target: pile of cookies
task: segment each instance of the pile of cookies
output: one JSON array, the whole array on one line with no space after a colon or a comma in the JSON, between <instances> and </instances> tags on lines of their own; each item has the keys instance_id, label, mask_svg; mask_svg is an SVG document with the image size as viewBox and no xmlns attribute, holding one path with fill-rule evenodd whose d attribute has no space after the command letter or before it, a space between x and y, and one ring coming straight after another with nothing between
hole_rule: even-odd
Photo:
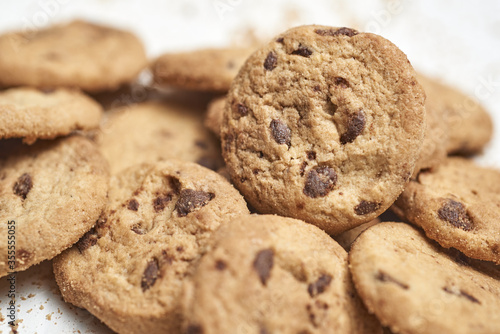
<instances>
[{"instance_id":1,"label":"pile of cookies","mask_svg":"<svg viewBox=\"0 0 500 334\"><path fill-rule=\"evenodd\" d=\"M243 49L214 49L164 55L148 63L142 43L131 33L80 21L33 32L8 33L0 37L0 183L0 234L7 240L8 222L15 221L15 258L10 257L7 243L0 244L0 277L52 258L55 278L65 301L88 310L117 333L302 333L496 333L500 332L500 234L497 219L500 208L500 171L477 166L469 157L480 152L492 137L492 120L480 104L454 89L416 73L404 53L384 37L347 28L303 26L290 29L262 45ZM390 209L405 222L382 222L379 217ZM137 77L142 70L152 71L153 82L138 84Z\"/></svg>"}]
</instances>

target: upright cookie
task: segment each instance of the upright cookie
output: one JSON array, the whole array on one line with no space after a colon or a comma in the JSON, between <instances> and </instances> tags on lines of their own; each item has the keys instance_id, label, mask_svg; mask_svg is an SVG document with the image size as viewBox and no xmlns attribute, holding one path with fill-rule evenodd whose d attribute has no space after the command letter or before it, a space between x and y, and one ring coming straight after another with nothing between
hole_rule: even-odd
<instances>
[{"instance_id":1,"label":"upright cookie","mask_svg":"<svg viewBox=\"0 0 500 334\"><path fill-rule=\"evenodd\" d=\"M221 167L223 163L218 142L208 130L204 127L201 113L176 103L147 102L118 109L107 114L102 125L102 131L96 139L104 155L109 161L113 175L132 165L145 162L152 163L162 160L173 158L188 161L196 162L211 169L216 170Z\"/></svg>"},{"instance_id":2,"label":"upright cookie","mask_svg":"<svg viewBox=\"0 0 500 334\"><path fill-rule=\"evenodd\" d=\"M416 334L427 333L451 333L455 334L476 333L500 333L500 267L489 263L469 259L456 251L446 251L427 238L415 228L403 223L383 223L372 227L361 234L354 243L349 254L350 268L356 288L369 310L374 313L385 326L389 326L394 333Z\"/></svg>"},{"instance_id":3,"label":"upright cookie","mask_svg":"<svg viewBox=\"0 0 500 334\"><path fill-rule=\"evenodd\" d=\"M220 175L193 163L170 160L153 165L145 164L133 167L111 178L108 207L94 229L85 235L75 246L62 254L54 260L55 277L65 300L79 307L84 307L115 331L121 333L179 333L182 317L179 298L186 276L190 275L194 264L205 251L205 246L213 231L236 215L249 213L245 201L237 191Z\"/></svg>"},{"instance_id":4,"label":"upright cookie","mask_svg":"<svg viewBox=\"0 0 500 334\"><path fill-rule=\"evenodd\" d=\"M179 53L165 54L159 57L152 65L152 69L155 82L160 85L192 90L220 92L225 92L229 90L232 81L247 58L254 50L251 48L226 48L224 49L206 49Z\"/></svg>"},{"instance_id":5,"label":"upright cookie","mask_svg":"<svg viewBox=\"0 0 500 334\"><path fill-rule=\"evenodd\" d=\"M228 99L224 96L213 99L210 103L209 103L205 117L204 121L204 125L218 138L220 138L221 127L226 100Z\"/></svg>"},{"instance_id":6,"label":"upright cookie","mask_svg":"<svg viewBox=\"0 0 500 334\"><path fill-rule=\"evenodd\" d=\"M477 166L473 161L458 157L450 158L435 171L421 172L416 180L412 180L395 203L396 212L408 221L423 228L427 236L435 240L442 246L447 248L454 247L470 257L483 260L493 261L500 265L500 222L498 218L500 214L500 171Z\"/></svg>"},{"instance_id":7,"label":"upright cookie","mask_svg":"<svg viewBox=\"0 0 500 334\"><path fill-rule=\"evenodd\" d=\"M97 128L101 119L102 109L96 102L79 92L62 89L45 92L30 88L13 88L0 93L0 138L24 138L25 142L32 143L38 139L51 139L57 136L66 135L75 130L87 130Z\"/></svg>"},{"instance_id":8,"label":"upright cookie","mask_svg":"<svg viewBox=\"0 0 500 334\"><path fill-rule=\"evenodd\" d=\"M6 241L0 243L0 277L10 272L21 271L44 260L52 258L72 245L94 225L106 203L109 176L107 164L93 143L82 137L75 136L52 141L40 141L30 146L23 145L17 140L0 140L0 236ZM7 236L14 241L16 263L9 262L13 258L8 258L8 251Z\"/></svg>"},{"instance_id":9,"label":"upright cookie","mask_svg":"<svg viewBox=\"0 0 500 334\"><path fill-rule=\"evenodd\" d=\"M445 120L448 131L447 136L448 136L446 149L449 154L463 154L467 155L480 152L491 139L493 132L493 125L491 117L481 104L473 98L468 96L456 89L434 80L419 74L418 79L426 93L427 97L426 105L430 108L436 109L436 112Z\"/></svg>"},{"instance_id":10,"label":"upright cookie","mask_svg":"<svg viewBox=\"0 0 500 334\"><path fill-rule=\"evenodd\" d=\"M0 86L6 87L17 86L31 86L43 88L70 87L76 87L88 91L98 91L115 89L125 83L132 81L147 64L145 52L141 42L131 33L82 21L74 21L67 24L55 26L37 31L18 32L5 34L0 37Z\"/></svg>"},{"instance_id":11,"label":"upright cookie","mask_svg":"<svg viewBox=\"0 0 500 334\"><path fill-rule=\"evenodd\" d=\"M436 168L443 163L447 156L448 134L448 124L441 110L427 98L426 100L425 106L426 110L426 128L420 154L416 162L416 165L412 177L415 178L420 170L424 170Z\"/></svg>"},{"instance_id":12,"label":"upright cookie","mask_svg":"<svg viewBox=\"0 0 500 334\"><path fill-rule=\"evenodd\" d=\"M379 36L350 29L319 26L301 26L287 31L253 54L241 69L229 92L221 132L223 155L233 180L250 204L262 213L272 213L298 218L314 224L330 234L337 234L371 220L387 209L401 192L412 173L421 147L425 127L424 92L416 80L414 71L406 57L394 44Z\"/></svg>"},{"instance_id":13,"label":"upright cookie","mask_svg":"<svg viewBox=\"0 0 500 334\"><path fill-rule=\"evenodd\" d=\"M331 333L334 327L336 333L382 333L382 329L374 317L370 316L355 293L347 267L347 254L336 242L316 227L294 219L268 215L245 215L237 218L220 228L214 236L210 250L201 260L189 284L185 284L186 324L183 333L246 333L250 334L273 333Z\"/></svg>"}]
</instances>

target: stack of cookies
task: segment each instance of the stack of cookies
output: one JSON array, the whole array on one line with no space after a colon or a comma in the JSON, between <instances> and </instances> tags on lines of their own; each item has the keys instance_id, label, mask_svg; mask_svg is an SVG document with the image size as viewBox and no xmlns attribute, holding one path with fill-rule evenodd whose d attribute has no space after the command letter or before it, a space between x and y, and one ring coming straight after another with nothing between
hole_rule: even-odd
<instances>
[{"instance_id":1,"label":"stack of cookies","mask_svg":"<svg viewBox=\"0 0 500 334\"><path fill-rule=\"evenodd\" d=\"M178 54L164 54L148 64L141 42L128 32L78 21L36 32L7 34L0 37L0 118L0 214L4 222L16 222L15 261L9 261L7 245L0 247L0 276L52 258L55 278L65 301L86 309L117 333L258 333L498 333L500 329L500 232L496 219L500 210L500 171L478 166L469 158L480 152L492 136L492 122L487 112L475 101L452 88L416 73L404 53L384 37L347 28L304 26L292 28L259 47L240 49L210 49ZM154 83L139 85L136 76L144 69L152 71ZM386 222L388 209L400 217L401 222ZM7 237L7 224L1 224L0 233Z\"/></svg>"}]
</instances>

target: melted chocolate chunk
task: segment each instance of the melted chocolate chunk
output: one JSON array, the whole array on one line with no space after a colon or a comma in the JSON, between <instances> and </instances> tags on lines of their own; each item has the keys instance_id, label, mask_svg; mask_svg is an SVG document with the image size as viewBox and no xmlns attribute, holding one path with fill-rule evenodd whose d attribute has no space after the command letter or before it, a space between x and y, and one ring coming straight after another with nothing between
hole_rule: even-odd
<instances>
[{"instance_id":1,"label":"melted chocolate chunk","mask_svg":"<svg viewBox=\"0 0 500 334\"><path fill-rule=\"evenodd\" d=\"M334 81L335 85L339 86L343 88L349 88L350 86L349 82L345 79L341 77L335 77Z\"/></svg>"},{"instance_id":2,"label":"melted chocolate chunk","mask_svg":"<svg viewBox=\"0 0 500 334\"><path fill-rule=\"evenodd\" d=\"M27 173L23 173L18 179L15 183L13 187L13 191L16 195L20 196L23 200L26 199L28 193L29 193L33 186L32 180L31 176Z\"/></svg>"},{"instance_id":3,"label":"melted chocolate chunk","mask_svg":"<svg viewBox=\"0 0 500 334\"><path fill-rule=\"evenodd\" d=\"M128 203L127 208L132 211L138 211L139 205L138 201L135 199L131 199Z\"/></svg>"},{"instance_id":4,"label":"melted chocolate chunk","mask_svg":"<svg viewBox=\"0 0 500 334\"><path fill-rule=\"evenodd\" d=\"M307 173L305 185L303 192L306 196L313 198L322 197L326 196L334 187L337 181L337 174L332 168L324 166L325 167L317 167L311 170Z\"/></svg>"},{"instance_id":5,"label":"melted chocolate chunk","mask_svg":"<svg viewBox=\"0 0 500 334\"><path fill-rule=\"evenodd\" d=\"M474 303L481 304L481 303L478 299L466 292L460 289L458 291L454 289L446 287L444 287L443 290L444 291L450 294L457 295L457 296L465 298Z\"/></svg>"},{"instance_id":6,"label":"melted chocolate chunk","mask_svg":"<svg viewBox=\"0 0 500 334\"><path fill-rule=\"evenodd\" d=\"M308 48L306 46L300 45L298 49L293 51L292 54L294 55L298 55L304 57L310 57L311 54L312 56L313 51L312 51Z\"/></svg>"},{"instance_id":7,"label":"melted chocolate chunk","mask_svg":"<svg viewBox=\"0 0 500 334\"><path fill-rule=\"evenodd\" d=\"M358 215L365 215L373 212L379 209L381 205L381 203L373 202L362 200L354 209L355 213Z\"/></svg>"},{"instance_id":8,"label":"melted chocolate chunk","mask_svg":"<svg viewBox=\"0 0 500 334\"><path fill-rule=\"evenodd\" d=\"M380 281L382 282L386 282L393 283L402 288L406 290L410 288L409 287L408 285L397 280L391 276L384 272L380 271L379 271L375 278Z\"/></svg>"},{"instance_id":9,"label":"melted chocolate chunk","mask_svg":"<svg viewBox=\"0 0 500 334\"><path fill-rule=\"evenodd\" d=\"M448 222L454 226L454 227L463 229L465 231L470 231L473 227L473 223L466 211L465 207L462 203L455 201L449 198L446 203L438 210L438 215L440 219Z\"/></svg>"},{"instance_id":10,"label":"melted chocolate chunk","mask_svg":"<svg viewBox=\"0 0 500 334\"><path fill-rule=\"evenodd\" d=\"M226 269L227 268L227 264L222 260L217 260L215 266L215 267L217 270L222 271Z\"/></svg>"},{"instance_id":11,"label":"melted chocolate chunk","mask_svg":"<svg viewBox=\"0 0 500 334\"><path fill-rule=\"evenodd\" d=\"M311 297L313 297L319 294L323 293L330 284L333 277L327 274L324 274L319 277L317 281L308 285L308 291Z\"/></svg>"},{"instance_id":12,"label":"melted chocolate chunk","mask_svg":"<svg viewBox=\"0 0 500 334\"><path fill-rule=\"evenodd\" d=\"M163 210L166 206L172 199L173 195L174 194L170 193L168 194L159 196L153 200L153 207L155 211L155 212L159 212Z\"/></svg>"},{"instance_id":13,"label":"melted chocolate chunk","mask_svg":"<svg viewBox=\"0 0 500 334\"><path fill-rule=\"evenodd\" d=\"M203 328L199 325L191 324L187 327L186 332L186 334L203 334L204 332Z\"/></svg>"},{"instance_id":14,"label":"melted chocolate chunk","mask_svg":"<svg viewBox=\"0 0 500 334\"><path fill-rule=\"evenodd\" d=\"M335 29L317 29L316 28L315 33L322 36L333 36L344 35L350 37L357 35L359 33L355 30L350 28L342 27L343 28Z\"/></svg>"},{"instance_id":15,"label":"melted chocolate chunk","mask_svg":"<svg viewBox=\"0 0 500 334\"><path fill-rule=\"evenodd\" d=\"M239 115L243 117L244 116L248 115L249 111L249 109L244 105L240 103L239 103L237 104L236 105L235 110Z\"/></svg>"},{"instance_id":16,"label":"melted chocolate chunk","mask_svg":"<svg viewBox=\"0 0 500 334\"><path fill-rule=\"evenodd\" d=\"M202 191L198 191L190 189L183 189L180 193L180 197L175 205L175 209L180 217L186 216L190 213L208 204L208 202L214 198L215 194Z\"/></svg>"},{"instance_id":17,"label":"melted chocolate chunk","mask_svg":"<svg viewBox=\"0 0 500 334\"><path fill-rule=\"evenodd\" d=\"M291 145L291 131L287 125L283 122L279 120L275 119L273 119L270 124L270 128L274 139L278 144L286 144L289 148Z\"/></svg>"},{"instance_id":18,"label":"melted chocolate chunk","mask_svg":"<svg viewBox=\"0 0 500 334\"><path fill-rule=\"evenodd\" d=\"M148 262L141 279L141 287L143 292L147 290L152 287L155 283L158 277L159 271L158 260L154 259Z\"/></svg>"},{"instance_id":19,"label":"melted chocolate chunk","mask_svg":"<svg viewBox=\"0 0 500 334\"><path fill-rule=\"evenodd\" d=\"M264 62L264 68L269 71L271 71L276 68L277 64L277 57L275 53L271 51L272 52L269 52Z\"/></svg>"},{"instance_id":20,"label":"melted chocolate chunk","mask_svg":"<svg viewBox=\"0 0 500 334\"><path fill-rule=\"evenodd\" d=\"M80 253L82 253L87 249L92 246L93 246L97 243L98 239L98 234L95 228L92 228L91 230L84 234L85 235L81 238L79 240L76 244L77 247Z\"/></svg>"},{"instance_id":21,"label":"melted chocolate chunk","mask_svg":"<svg viewBox=\"0 0 500 334\"><path fill-rule=\"evenodd\" d=\"M365 127L366 120L363 111L359 111L349 116L347 127L347 131L341 135L340 140L341 144L346 145L344 144L351 143L361 134Z\"/></svg>"},{"instance_id":22,"label":"melted chocolate chunk","mask_svg":"<svg viewBox=\"0 0 500 334\"><path fill-rule=\"evenodd\" d=\"M314 151L309 151L308 150L307 155L308 160L315 160L316 158L316 152Z\"/></svg>"},{"instance_id":23,"label":"melted chocolate chunk","mask_svg":"<svg viewBox=\"0 0 500 334\"><path fill-rule=\"evenodd\" d=\"M271 249L265 249L258 252L253 263L253 267L256 271L259 277L262 284L265 285L270 276L271 270L274 264L274 251Z\"/></svg>"}]
</instances>

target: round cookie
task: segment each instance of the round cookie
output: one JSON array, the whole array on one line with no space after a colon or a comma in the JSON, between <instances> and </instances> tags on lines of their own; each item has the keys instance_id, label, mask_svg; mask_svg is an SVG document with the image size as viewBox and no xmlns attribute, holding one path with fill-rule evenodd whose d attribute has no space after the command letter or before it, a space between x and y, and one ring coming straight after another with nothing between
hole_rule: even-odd
<instances>
[{"instance_id":1,"label":"round cookie","mask_svg":"<svg viewBox=\"0 0 500 334\"><path fill-rule=\"evenodd\" d=\"M422 143L425 125L424 93L416 79L414 71L404 54L390 42L379 36L350 29L319 26L301 26L287 31L253 54L247 61L235 79L228 95L221 132L223 155L234 183L250 204L263 213L274 213L301 219L313 224L333 235L370 221L387 209L402 191L414 168Z\"/></svg>"},{"instance_id":2,"label":"round cookie","mask_svg":"<svg viewBox=\"0 0 500 334\"><path fill-rule=\"evenodd\" d=\"M221 126L225 107L226 99L225 95L214 99L209 103L205 117L204 121L204 125L218 138L220 138L220 134Z\"/></svg>"},{"instance_id":3,"label":"round cookie","mask_svg":"<svg viewBox=\"0 0 500 334\"><path fill-rule=\"evenodd\" d=\"M469 259L457 251L447 251L424 236L422 232L411 226L403 223L381 223L368 229L359 236L354 243L349 254L350 269L357 290L369 310L374 312L384 326L389 326L394 333L414 334L429 333L452 333L456 334L475 333L500 333L500 267L489 263Z\"/></svg>"},{"instance_id":4,"label":"round cookie","mask_svg":"<svg viewBox=\"0 0 500 334\"><path fill-rule=\"evenodd\" d=\"M185 286L184 300L186 317L184 333L246 333L250 334L273 333L331 333L333 327L336 333L383 333L380 325L374 317L370 316L355 293L347 267L347 254L335 241L316 227L294 219L270 215L248 215L234 218L230 223L223 226L214 234L210 249L200 262L190 281Z\"/></svg>"},{"instance_id":5,"label":"round cookie","mask_svg":"<svg viewBox=\"0 0 500 334\"><path fill-rule=\"evenodd\" d=\"M408 221L423 228L428 237L435 240L442 246L447 248L454 247L470 257L483 260L493 261L500 265L500 223L498 218L500 214L500 171L477 166L473 161L458 157L450 157L439 168L433 171L421 172L416 180L412 180L395 203L396 212Z\"/></svg>"},{"instance_id":6,"label":"round cookie","mask_svg":"<svg viewBox=\"0 0 500 334\"><path fill-rule=\"evenodd\" d=\"M83 137L74 136L52 141L40 141L30 146L24 145L18 140L0 140L0 235L6 241L0 243L0 278L10 272L21 271L44 260L52 258L72 245L94 225L106 204L109 176L107 163L93 143ZM15 266L7 255L15 245ZM7 244L7 237L14 235L8 239L11 243Z\"/></svg>"},{"instance_id":7,"label":"round cookie","mask_svg":"<svg viewBox=\"0 0 500 334\"><path fill-rule=\"evenodd\" d=\"M181 290L186 278L191 272L194 264L205 251L205 246L213 231L234 216L249 213L244 199L223 177L212 171L193 163L171 160L153 164L143 164L132 167L111 178L108 206L95 228L88 233L73 247L54 259L54 273L64 299L77 306L85 308L118 333L179 333L182 317L179 306Z\"/></svg>"},{"instance_id":8,"label":"round cookie","mask_svg":"<svg viewBox=\"0 0 500 334\"><path fill-rule=\"evenodd\" d=\"M131 33L82 21L74 21L67 24L50 27L42 30L10 33L0 36L0 86L6 87L15 86L31 86L43 88L70 87L77 87L87 91L99 91L116 89L121 85L135 79L138 74L147 64L146 56L142 43Z\"/></svg>"},{"instance_id":9,"label":"round cookie","mask_svg":"<svg viewBox=\"0 0 500 334\"><path fill-rule=\"evenodd\" d=\"M15 88L0 92L0 138L23 138L26 143L34 143L38 138L51 139L62 135L66 135L75 130L87 130L97 128L101 119L102 109L98 103L79 92L63 89L47 92L26 88Z\"/></svg>"},{"instance_id":10,"label":"round cookie","mask_svg":"<svg viewBox=\"0 0 500 334\"><path fill-rule=\"evenodd\" d=\"M229 90L232 80L237 74L241 66L254 50L251 48L224 48L222 49L205 49L187 52L167 54L160 56L152 65L152 70L154 77L154 81L161 86L169 86L184 89L203 91L221 92L225 92Z\"/></svg>"},{"instance_id":11,"label":"round cookie","mask_svg":"<svg viewBox=\"0 0 500 334\"><path fill-rule=\"evenodd\" d=\"M219 143L203 125L202 114L188 107L177 103L146 102L140 104L124 107L106 114L103 121L101 133L97 135L96 140L103 154L109 161L113 175L128 167L143 162L152 163L162 160L175 158L181 160L196 162L215 171L223 165L223 160L220 153Z\"/></svg>"},{"instance_id":12,"label":"round cookie","mask_svg":"<svg viewBox=\"0 0 500 334\"><path fill-rule=\"evenodd\" d=\"M435 109L437 114L443 119L447 130L447 140L446 151L450 154L459 154L468 155L480 152L491 139L493 134L493 123L490 115L479 102L456 89L446 85L434 79L429 78L419 74L418 79L425 91L427 96L426 105L428 109Z\"/></svg>"}]
</instances>

